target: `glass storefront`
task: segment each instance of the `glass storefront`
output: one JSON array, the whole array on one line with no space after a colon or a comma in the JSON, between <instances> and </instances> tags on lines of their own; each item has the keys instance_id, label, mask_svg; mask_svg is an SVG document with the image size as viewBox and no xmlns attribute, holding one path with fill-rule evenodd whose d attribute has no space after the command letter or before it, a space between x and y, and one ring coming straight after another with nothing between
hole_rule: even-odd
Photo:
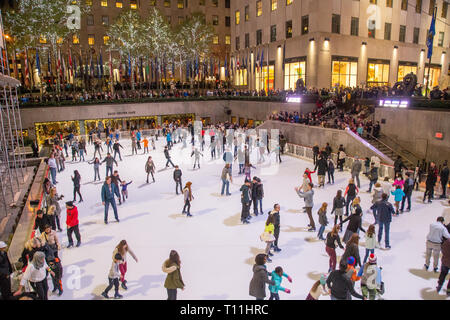
<instances>
[{"instance_id":1,"label":"glass storefront","mask_svg":"<svg viewBox=\"0 0 450 320\"><path fill-rule=\"evenodd\" d=\"M428 85L428 87L431 91L435 86L438 86L441 73L441 66L437 65L431 65L430 72L430 81ZM425 87L427 85L428 71L429 67L428 63L425 67L424 77L424 81L423 83Z\"/></svg>"},{"instance_id":2,"label":"glass storefront","mask_svg":"<svg viewBox=\"0 0 450 320\"><path fill-rule=\"evenodd\" d=\"M389 80L390 62L388 61L370 61L370 59L368 63L367 84L369 86L382 86L387 85L389 84Z\"/></svg>"},{"instance_id":3,"label":"glass storefront","mask_svg":"<svg viewBox=\"0 0 450 320\"><path fill-rule=\"evenodd\" d=\"M306 61L296 61L298 62L293 62L285 63L284 67L285 67L284 89L287 90L291 89L294 90L296 89L296 84L298 79L303 79L303 80L306 85Z\"/></svg>"},{"instance_id":4,"label":"glass storefront","mask_svg":"<svg viewBox=\"0 0 450 320\"><path fill-rule=\"evenodd\" d=\"M190 122L192 122L193 123L195 119L195 114L177 114L173 115L167 115L161 116L162 122L162 124L168 124L174 121L179 125L186 125Z\"/></svg>"},{"instance_id":5,"label":"glass storefront","mask_svg":"<svg viewBox=\"0 0 450 320\"><path fill-rule=\"evenodd\" d=\"M398 73L397 77L397 81L403 81L403 79L407 74L412 73L416 75L417 75L417 64L413 63L405 63L399 62Z\"/></svg>"},{"instance_id":6,"label":"glass storefront","mask_svg":"<svg viewBox=\"0 0 450 320\"><path fill-rule=\"evenodd\" d=\"M65 137L71 133L76 136L80 134L80 128L79 121L56 121L58 122L35 123L35 132L37 141L39 145L50 143L49 139L53 139L57 133L61 133Z\"/></svg>"},{"instance_id":7,"label":"glass storefront","mask_svg":"<svg viewBox=\"0 0 450 320\"><path fill-rule=\"evenodd\" d=\"M238 86L246 86L247 84L247 69L238 69L237 71L236 69L235 81L235 85Z\"/></svg>"},{"instance_id":8,"label":"glass storefront","mask_svg":"<svg viewBox=\"0 0 450 320\"><path fill-rule=\"evenodd\" d=\"M157 116L147 116L145 117L134 117L126 118L104 119L92 119L84 121L85 131L87 133L91 130L100 127L101 130L107 126L113 129L125 130L129 130L132 128L147 129L154 128L157 123Z\"/></svg>"},{"instance_id":9,"label":"glass storefront","mask_svg":"<svg viewBox=\"0 0 450 320\"><path fill-rule=\"evenodd\" d=\"M268 66L270 67L264 66L263 67L256 70L256 86L255 86L257 91L264 90L267 92L269 90L273 90L274 88L274 66L273 64Z\"/></svg>"},{"instance_id":10,"label":"glass storefront","mask_svg":"<svg viewBox=\"0 0 450 320\"><path fill-rule=\"evenodd\" d=\"M341 58L337 57L333 57L332 64L332 76L331 87L356 87L357 83L357 69L358 67L357 58L349 58L343 57Z\"/></svg>"}]
</instances>

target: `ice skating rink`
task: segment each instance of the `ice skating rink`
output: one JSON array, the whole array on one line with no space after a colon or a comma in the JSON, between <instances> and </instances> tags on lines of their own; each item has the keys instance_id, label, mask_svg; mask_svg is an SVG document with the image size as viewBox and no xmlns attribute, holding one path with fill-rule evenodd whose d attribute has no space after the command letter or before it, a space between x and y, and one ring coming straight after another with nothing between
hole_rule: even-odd
<instances>
[{"instance_id":1,"label":"ice skating rink","mask_svg":"<svg viewBox=\"0 0 450 320\"><path fill-rule=\"evenodd\" d=\"M302 174L306 167L313 169L313 163L283 155L281 165L276 164L272 155L271 162L257 163L255 151L250 159L257 169L252 169L252 175L260 177L264 185L263 216L253 217L249 225L241 225L240 220L241 205L239 188L244 183L244 175L238 175L238 163L233 164L233 182L230 186L231 197L220 197L221 185L220 175L224 164L221 156L215 161L211 160L209 149L205 148L200 169L192 170L191 145L184 149L179 142L170 152L174 163L179 165L183 173L182 182L191 181L194 200L191 207L192 219L182 215L183 195L176 195L172 168L166 169L163 151L164 139L159 139L156 151L149 150L156 166L156 183L146 184L145 162L148 156L139 151L139 155L131 156L130 139L121 139L123 160L117 168L121 179L134 182L128 186L129 199L118 208L120 223L115 222L113 212L110 207L108 226L103 223L104 208L101 202L101 189L105 176L105 163L100 168L101 181L93 182L94 168L86 162L70 162L71 154L66 160L66 170L57 175L57 191L66 196L60 204L73 199L73 187L70 177L77 168L82 176L81 190L84 200L78 206L82 247L66 249L67 244L66 227L59 235L63 248L60 254L64 268L63 284L64 292L61 297L50 293L50 299L104 299L100 295L107 285L113 249L124 238L138 257L138 264L128 255L127 291L120 289L125 299L166 299L165 275L160 268L172 249L178 250L181 260L181 273L186 286L184 291L179 290L177 299L254 299L248 295L255 254L264 252L265 245L259 238L269 211L275 203L281 204L281 231L279 241L280 253L276 253L268 267L269 272L281 265L285 272L293 278L293 282L283 281L282 286L291 289L291 294L280 292L280 299L305 299L315 280L328 271L328 260L324 242L317 239L317 232L307 232L308 219L302 208L304 204L293 189L301 184ZM375 250L386 287L385 299L424 299L445 300L444 289L439 296L435 290L439 273L424 271L425 241L429 226L439 215L444 215L449 223L450 208L437 199L431 204L421 203L422 192L414 192L411 212L392 218L390 238L392 249L388 251ZM317 225L317 212L322 202L327 202L329 224L323 236L331 229L334 219L330 214L333 199L338 189L344 190L350 177L349 172L335 172L335 185L326 185L325 189L315 190L313 214ZM371 195L367 194L368 180L362 177L360 195L362 201L364 228L373 222L373 215L367 212L371 204ZM364 257L364 234L361 232L360 255ZM90 145L86 159L92 159L94 147ZM65 210L62 210L61 223L65 227ZM337 248L338 259L344 250ZM317 184L317 175L313 174L313 182ZM359 281L355 288L360 292ZM107 146L103 145L103 157Z\"/></svg>"}]
</instances>

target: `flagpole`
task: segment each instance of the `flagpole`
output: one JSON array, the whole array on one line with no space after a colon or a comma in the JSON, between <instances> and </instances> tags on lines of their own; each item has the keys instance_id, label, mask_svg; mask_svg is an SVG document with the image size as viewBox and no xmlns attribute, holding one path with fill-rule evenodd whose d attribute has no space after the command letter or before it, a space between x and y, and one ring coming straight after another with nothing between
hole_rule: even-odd
<instances>
[{"instance_id":1,"label":"flagpole","mask_svg":"<svg viewBox=\"0 0 450 320\"><path fill-rule=\"evenodd\" d=\"M428 97L428 92L430 79L431 63L432 59L432 55L430 55L429 60L428 72L427 79L426 88L425 97ZM435 19L437 15L437 7L435 7L434 10L432 19ZM431 47L433 47L434 42L433 44L432 42ZM434 41L434 36L433 39ZM431 90L430 91L431 93Z\"/></svg>"}]
</instances>

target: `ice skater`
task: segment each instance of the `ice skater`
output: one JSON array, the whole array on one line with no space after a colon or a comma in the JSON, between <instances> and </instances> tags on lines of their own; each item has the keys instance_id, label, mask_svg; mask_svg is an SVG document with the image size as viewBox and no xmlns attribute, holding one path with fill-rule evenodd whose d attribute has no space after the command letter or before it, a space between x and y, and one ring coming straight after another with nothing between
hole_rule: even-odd
<instances>
[{"instance_id":1,"label":"ice skater","mask_svg":"<svg viewBox=\"0 0 450 320\"><path fill-rule=\"evenodd\" d=\"M149 156L145 166L145 170L147 174L147 178L146 183L149 183L148 178L150 173L151 175L154 183L155 181L154 176L155 170L155 166L151 156Z\"/></svg>"},{"instance_id":2,"label":"ice skater","mask_svg":"<svg viewBox=\"0 0 450 320\"><path fill-rule=\"evenodd\" d=\"M122 257L120 253L116 253L113 259L111 267L108 276L109 284L101 294L104 298L109 299L108 293L112 288L114 286L115 293L114 297L115 299L119 299L123 297L123 296L119 294L119 279L121 275L120 273L120 269L119 268L120 264L124 262Z\"/></svg>"},{"instance_id":3,"label":"ice skater","mask_svg":"<svg viewBox=\"0 0 450 320\"><path fill-rule=\"evenodd\" d=\"M175 167L175 166L172 161L171 158L170 153L169 155L169 150L167 146L165 146L164 149L164 153L166 160L167 158L166 166L164 167L168 168L169 167L169 163L173 166L171 167Z\"/></svg>"},{"instance_id":4,"label":"ice skater","mask_svg":"<svg viewBox=\"0 0 450 320\"><path fill-rule=\"evenodd\" d=\"M284 277L288 279L288 281L292 283L292 278L284 272L282 267L279 266L275 268L275 269L271 274L271 280L275 282L275 285L269 285L270 296L269 300L280 300L278 291L283 291L288 294L292 293L291 292L290 289L285 288L281 286L282 278Z\"/></svg>"},{"instance_id":5,"label":"ice skater","mask_svg":"<svg viewBox=\"0 0 450 320\"><path fill-rule=\"evenodd\" d=\"M192 184L192 182L187 182L184 189L183 188L184 201L184 205L182 213L185 214L187 214L188 217L192 217L191 213L190 212L191 204L190 204L194 198L191 188Z\"/></svg>"},{"instance_id":6,"label":"ice skater","mask_svg":"<svg viewBox=\"0 0 450 320\"><path fill-rule=\"evenodd\" d=\"M195 169L197 163L198 168L200 169L200 156L204 157L203 156L203 155L198 149L193 147L193 150L191 154L191 157L195 156L194 159L194 164L193 169Z\"/></svg>"},{"instance_id":7,"label":"ice skater","mask_svg":"<svg viewBox=\"0 0 450 320\"><path fill-rule=\"evenodd\" d=\"M144 148L143 154L149 153L148 143L150 142L148 140L145 136L143 140L142 140Z\"/></svg>"},{"instance_id":8,"label":"ice skater","mask_svg":"<svg viewBox=\"0 0 450 320\"><path fill-rule=\"evenodd\" d=\"M116 196L120 199L120 195L118 189L115 184L111 182L112 180L110 176L108 176L105 181L104 185L102 187L101 193L102 203L105 207L104 212L104 223L108 225L108 217L109 205L111 205L113 209L115 218L118 223L119 221L116 203L114 196Z\"/></svg>"},{"instance_id":9,"label":"ice skater","mask_svg":"<svg viewBox=\"0 0 450 320\"><path fill-rule=\"evenodd\" d=\"M178 185L181 193L183 193L182 186L182 181L181 176L182 178L182 172L178 165L174 167L176 168L175 169L173 174L173 178L176 183L176 193L178 196Z\"/></svg>"},{"instance_id":10,"label":"ice skater","mask_svg":"<svg viewBox=\"0 0 450 320\"><path fill-rule=\"evenodd\" d=\"M130 181L128 184L124 179L122 182L121 180L121 191L123 202L125 202L128 197L128 185L129 185L134 181Z\"/></svg>"},{"instance_id":11,"label":"ice skater","mask_svg":"<svg viewBox=\"0 0 450 320\"><path fill-rule=\"evenodd\" d=\"M81 177L78 171L79 170L74 170L74 176L71 177L71 178L73 182L74 189L73 192L73 202L76 202L76 194L78 193L80 200L79 202L83 202L83 200L82 196L80 192L80 189Z\"/></svg>"},{"instance_id":12,"label":"ice skater","mask_svg":"<svg viewBox=\"0 0 450 320\"><path fill-rule=\"evenodd\" d=\"M100 160L96 157L93 161L87 163L92 164L93 164L94 168L94 183L97 179L97 176L99 181L101 180L99 172L99 168L101 164Z\"/></svg>"},{"instance_id":13,"label":"ice skater","mask_svg":"<svg viewBox=\"0 0 450 320\"><path fill-rule=\"evenodd\" d=\"M102 159L101 152L102 151L103 153L103 149L101 144L101 140L97 139L96 139L94 143L94 153L93 157L94 159L97 153L99 154L99 158Z\"/></svg>"},{"instance_id":14,"label":"ice skater","mask_svg":"<svg viewBox=\"0 0 450 320\"><path fill-rule=\"evenodd\" d=\"M108 173L109 171L112 176L113 172L113 164L115 163L117 167L118 165L118 164L116 160L112 157L110 153L107 153L107 155L103 161L101 163L107 162L106 163L106 176L108 176Z\"/></svg>"},{"instance_id":15,"label":"ice skater","mask_svg":"<svg viewBox=\"0 0 450 320\"><path fill-rule=\"evenodd\" d=\"M122 257L122 261L119 265L120 276L119 280L123 289L126 290L128 289L126 285L127 281L125 279L125 275L127 271L127 254L128 252L137 263L138 259L134 253L129 246L126 240L121 240L117 246L116 247L113 253L113 260L117 253L119 253Z\"/></svg>"},{"instance_id":16,"label":"ice skater","mask_svg":"<svg viewBox=\"0 0 450 320\"><path fill-rule=\"evenodd\" d=\"M122 161L120 150L121 147L123 150L123 146L117 141L119 140L115 140L113 147L114 153L114 161L116 158L117 153L119 156L120 161Z\"/></svg>"}]
</instances>

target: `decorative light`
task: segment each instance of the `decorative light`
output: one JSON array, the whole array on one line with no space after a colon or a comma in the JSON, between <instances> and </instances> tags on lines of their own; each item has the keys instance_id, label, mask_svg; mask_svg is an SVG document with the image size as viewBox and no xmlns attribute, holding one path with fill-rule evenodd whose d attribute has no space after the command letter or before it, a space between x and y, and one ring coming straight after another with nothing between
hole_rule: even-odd
<instances>
[{"instance_id":1,"label":"decorative light","mask_svg":"<svg viewBox=\"0 0 450 320\"><path fill-rule=\"evenodd\" d=\"M385 107L400 108L407 108L409 104L409 101L407 100L380 100L379 102L379 106Z\"/></svg>"},{"instance_id":2,"label":"decorative light","mask_svg":"<svg viewBox=\"0 0 450 320\"><path fill-rule=\"evenodd\" d=\"M325 41L329 41L331 40L327 37L323 40Z\"/></svg>"},{"instance_id":3,"label":"decorative light","mask_svg":"<svg viewBox=\"0 0 450 320\"><path fill-rule=\"evenodd\" d=\"M288 96L286 100L286 102L291 103L301 103L301 97L299 96Z\"/></svg>"},{"instance_id":4,"label":"decorative light","mask_svg":"<svg viewBox=\"0 0 450 320\"><path fill-rule=\"evenodd\" d=\"M395 44L394 49L398 49L398 46L396 45Z\"/></svg>"},{"instance_id":5,"label":"decorative light","mask_svg":"<svg viewBox=\"0 0 450 320\"><path fill-rule=\"evenodd\" d=\"M367 42L362 42L362 45L365 46L367 45Z\"/></svg>"},{"instance_id":6,"label":"decorative light","mask_svg":"<svg viewBox=\"0 0 450 320\"><path fill-rule=\"evenodd\" d=\"M311 42L315 40L314 38L310 38L309 41Z\"/></svg>"}]
</instances>

